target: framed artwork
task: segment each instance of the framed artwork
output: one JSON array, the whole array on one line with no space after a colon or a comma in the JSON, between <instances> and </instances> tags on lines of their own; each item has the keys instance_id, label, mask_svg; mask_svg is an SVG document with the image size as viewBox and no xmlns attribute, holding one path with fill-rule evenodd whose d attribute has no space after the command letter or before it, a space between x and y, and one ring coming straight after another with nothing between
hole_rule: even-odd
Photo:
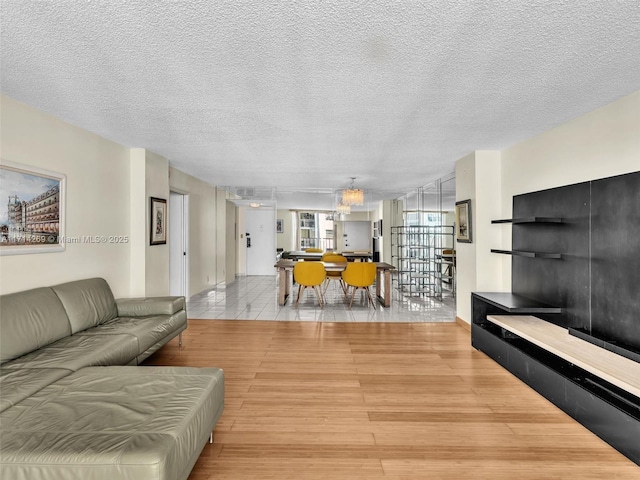
<instances>
[{"instance_id":1,"label":"framed artwork","mask_svg":"<svg viewBox=\"0 0 640 480\"><path fill-rule=\"evenodd\" d=\"M167 240L167 200L165 199L150 197L150 245L157 245L166 244Z\"/></svg>"},{"instance_id":2,"label":"framed artwork","mask_svg":"<svg viewBox=\"0 0 640 480\"><path fill-rule=\"evenodd\" d=\"M284 233L284 230L283 219L277 219L276 222L276 232L279 233Z\"/></svg>"},{"instance_id":3,"label":"framed artwork","mask_svg":"<svg viewBox=\"0 0 640 480\"><path fill-rule=\"evenodd\" d=\"M460 201L455 203L456 228L456 238L457 242L468 243L472 243L472 228L471 205L471 199Z\"/></svg>"},{"instance_id":4,"label":"framed artwork","mask_svg":"<svg viewBox=\"0 0 640 480\"><path fill-rule=\"evenodd\" d=\"M66 176L60 173L0 160L0 198L2 202L0 209L0 255L59 252L65 250L65 198Z\"/></svg>"}]
</instances>

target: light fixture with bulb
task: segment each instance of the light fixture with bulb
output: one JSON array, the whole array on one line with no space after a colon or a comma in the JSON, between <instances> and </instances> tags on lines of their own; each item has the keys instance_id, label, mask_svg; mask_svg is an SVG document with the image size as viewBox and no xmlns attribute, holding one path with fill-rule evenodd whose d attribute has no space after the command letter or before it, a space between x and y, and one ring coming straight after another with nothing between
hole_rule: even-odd
<instances>
[{"instance_id":1,"label":"light fixture with bulb","mask_svg":"<svg viewBox=\"0 0 640 480\"><path fill-rule=\"evenodd\" d=\"M342 191L342 204L349 206L360 206L364 204L364 193L362 189L355 188L354 183L356 177L351 177L351 182L348 188Z\"/></svg>"},{"instance_id":2,"label":"light fixture with bulb","mask_svg":"<svg viewBox=\"0 0 640 480\"><path fill-rule=\"evenodd\" d=\"M340 214L349 214L351 213L351 209L350 205L346 205L342 203L339 203L336 208L336 211Z\"/></svg>"}]
</instances>

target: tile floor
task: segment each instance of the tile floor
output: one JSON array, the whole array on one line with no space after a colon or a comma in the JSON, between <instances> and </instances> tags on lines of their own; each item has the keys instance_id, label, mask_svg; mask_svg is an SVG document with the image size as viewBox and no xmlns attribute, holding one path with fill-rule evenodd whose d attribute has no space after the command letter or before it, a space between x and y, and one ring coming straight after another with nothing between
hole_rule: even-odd
<instances>
[{"instance_id":1,"label":"tile floor","mask_svg":"<svg viewBox=\"0 0 640 480\"><path fill-rule=\"evenodd\" d=\"M194 319L222 319L343 322L455 322L455 298L449 295L445 295L442 302L426 297L405 297L394 288L391 308L384 308L378 303L375 310L367 304L366 298L361 292L357 292L351 310L343 301L343 295L337 282L332 282L327 290L325 307L319 308L313 289L307 289L298 306L295 305L297 286L292 287L292 294L284 306L279 306L277 300L277 276L239 276L231 285L219 286L191 297L187 303L188 317Z\"/></svg>"}]
</instances>

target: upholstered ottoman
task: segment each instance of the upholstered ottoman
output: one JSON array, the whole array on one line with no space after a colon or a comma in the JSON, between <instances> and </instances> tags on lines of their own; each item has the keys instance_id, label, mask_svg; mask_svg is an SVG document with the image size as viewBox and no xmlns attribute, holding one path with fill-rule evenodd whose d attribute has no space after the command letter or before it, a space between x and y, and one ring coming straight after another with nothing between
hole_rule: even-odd
<instances>
[{"instance_id":1,"label":"upholstered ottoman","mask_svg":"<svg viewBox=\"0 0 640 480\"><path fill-rule=\"evenodd\" d=\"M167 367L137 367L117 366L84 368L59 380L0 413L0 478L16 480L39 479L81 480L116 479L174 480L187 478L223 410L224 396L224 381L222 369L214 368Z\"/></svg>"}]
</instances>

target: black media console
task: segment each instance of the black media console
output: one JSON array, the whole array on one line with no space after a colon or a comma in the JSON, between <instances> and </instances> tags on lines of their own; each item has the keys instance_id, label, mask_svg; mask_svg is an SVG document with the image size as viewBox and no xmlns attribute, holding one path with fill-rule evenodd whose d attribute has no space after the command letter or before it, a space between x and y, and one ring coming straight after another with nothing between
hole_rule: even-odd
<instances>
[{"instance_id":1,"label":"black media console","mask_svg":"<svg viewBox=\"0 0 640 480\"><path fill-rule=\"evenodd\" d=\"M572 363L487 319L490 315L536 315L540 313L557 313L560 309L515 295L504 293L472 293L473 312L472 339L473 347L483 352L572 417L640 466L640 398L596 375Z\"/></svg>"},{"instance_id":2,"label":"black media console","mask_svg":"<svg viewBox=\"0 0 640 480\"><path fill-rule=\"evenodd\" d=\"M544 343L507 326L521 324L541 321L558 338L565 338L568 346L587 340L589 348L601 347L605 358L613 352L626 356L621 362L635 372L640 349L640 172L515 196L513 200L513 219L492 221L497 224L510 224L512 231L512 250L494 249L494 253L512 255L512 287L509 293L472 293L472 344L640 466L640 378L633 377L626 383L603 374L606 369L591 368L588 364L576 365L572 359L546 347ZM503 316L523 316L510 324Z\"/></svg>"}]
</instances>

